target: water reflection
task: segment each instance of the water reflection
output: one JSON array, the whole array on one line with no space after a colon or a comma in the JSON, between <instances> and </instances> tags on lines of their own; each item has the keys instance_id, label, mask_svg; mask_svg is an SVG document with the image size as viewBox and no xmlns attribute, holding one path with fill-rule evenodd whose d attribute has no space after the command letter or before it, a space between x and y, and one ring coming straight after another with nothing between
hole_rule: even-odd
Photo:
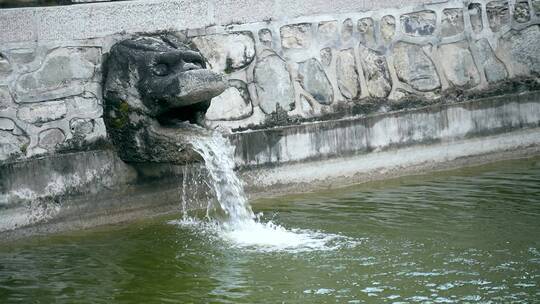
<instances>
[{"instance_id":1,"label":"water reflection","mask_svg":"<svg viewBox=\"0 0 540 304\"><path fill-rule=\"evenodd\" d=\"M343 243L334 250L275 251L249 250L209 233L170 223L171 218L6 244L0 249L0 303L54 302L59 303L326 303L463 303L534 303L540 299L540 181L540 159L531 159L425 176L412 177L305 195L294 195L255 202L254 209L265 214L263 221L271 220L289 229L302 229L340 237L357 242L353 247Z\"/></svg>"}]
</instances>

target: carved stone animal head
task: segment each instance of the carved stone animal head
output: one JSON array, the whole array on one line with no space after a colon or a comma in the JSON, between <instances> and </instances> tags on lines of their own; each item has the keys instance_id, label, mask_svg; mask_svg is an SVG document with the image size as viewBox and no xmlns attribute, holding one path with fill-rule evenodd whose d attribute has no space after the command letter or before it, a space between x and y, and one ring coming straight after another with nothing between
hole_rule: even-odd
<instances>
[{"instance_id":1,"label":"carved stone animal head","mask_svg":"<svg viewBox=\"0 0 540 304\"><path fill-rule=\"evenodd\" d=\"M183 162L176 159L181 157L178 153L182 130L173 130L179 121L188 121L192 123L201 123L212 98L222 93L227 88L222 75L206 69L205 61L198 51L191 48L178 38L172 35L138 37L122 41L112 47L105 63L104 72L104 86L105 112L104 117L109 133L121 156L125 161L142 162Z\"/></svg>"}]
</instances>

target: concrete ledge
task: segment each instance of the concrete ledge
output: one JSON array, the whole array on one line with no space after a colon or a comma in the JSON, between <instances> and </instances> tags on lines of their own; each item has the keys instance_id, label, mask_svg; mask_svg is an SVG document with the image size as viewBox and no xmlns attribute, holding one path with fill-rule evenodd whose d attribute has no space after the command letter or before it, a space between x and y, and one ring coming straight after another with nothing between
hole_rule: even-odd
<instances>
[{"instance_id":1,"label":"concrete ledge","mask_svg":"<svg viewBox=\"0 0 540 304\"><path fill-rule=\"evenodd\" d=\"M322 187L339 187L366 181L472 165L506 159L540 155L540 92L529 92L516 95L501 96L451 105L439 105L418 109L347 119L233 134L230 138L238 144L236 160L250 196L255 197L313 190ZM80 229L180 211L180 189L186 168L200 172L198 163L188 167L151 164L130 165L122 162L113 151L91 151L69 154L64 154L0 166L0 241L30 235Z\"/></svg>"},{"instance_id":2,"label":"concrete ledge","mask_svg":"<svg viewBox=\"0 0 540 304\"><path fill-rule=\"evenodd\" d=\"M264 130L248 131L231 135L231 140L236 147L236 162L240 167L273 166L306 161L349 156L393 149L401 149L409 146L451 142L459 140L509 132L526 128L534 128L540 126L540 92L527 92L527 93L499 96L453 104L437 105L411 110L331 121L317 122L294 126L280 127Z\"/></svg>"},{"instance_id":3,"label":"concrete ledge","mask_svg":"<svg viewBox=\"0 0 540 304\"><path fill-rule=\"evenodd\" d=\"M323 189L337 188L365 182L425 173L431 171L455 169L460 167L480 165L491 162L540 155L540 128L534 128L485 137L448 142L429 145L423 145L394 150L364 154L355 156L285 165L273 168L255 168L242 171L241 176L247 183L247 188L252 198L280 195L284 193L298 193Z\"/></svg>"}]
</instances>

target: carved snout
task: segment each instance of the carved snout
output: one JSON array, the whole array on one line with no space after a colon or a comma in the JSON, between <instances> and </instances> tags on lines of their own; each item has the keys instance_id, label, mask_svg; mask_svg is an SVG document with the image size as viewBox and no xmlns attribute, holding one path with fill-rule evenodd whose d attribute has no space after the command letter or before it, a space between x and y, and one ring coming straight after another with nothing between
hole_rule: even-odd
<instances>
[{"instance_id":1,"label":"carved snout","mask_svg":"<svg viewBox=\"0 0 540 304\"><path fill-rule=\"evenodd\" d=\"M171 107L181 107L191 105L202 102L208 101L222 93L227 87L227 85L222 74L219 74L206 69L196 69L192 70L189 70L179 75L179 92L176 97L172 102Z\"/></svg>"}]
</instances>

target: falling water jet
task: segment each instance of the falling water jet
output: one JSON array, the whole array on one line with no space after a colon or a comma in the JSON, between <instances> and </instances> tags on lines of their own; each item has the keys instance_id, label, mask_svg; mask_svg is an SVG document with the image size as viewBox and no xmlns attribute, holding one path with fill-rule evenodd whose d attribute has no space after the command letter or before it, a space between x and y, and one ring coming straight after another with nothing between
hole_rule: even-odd
<instances>
[{"instance_id":1,"label":"falling water jet","mask_svg":"<svg viewBox=\"0 0 540 304\"><path fill-rule=\"evenodd\" d=\"M182 208L184 216L180 224L186 226L213 232L217 234L220 238L230 242L236 247L252 249L259 251L274 251L279 250L294 251L331 250L356 244L354 240L338 235L299 229L287 229L271 221L263 222L260 215L256 216L252 210L244 190L243 183L234 170L234 148L227 139L218 132L205 130L199 127L193 127L193 134L190 138L193 149L204 159L204 168L186 169L182 187ZM207 200L205 221L201 221L187 215L188 206L201 198L201 191L206 193L211 192L213 197L207 196L203 198ZM198 169L198 174L192 171Z\"/></svg>"}]
</instances>

